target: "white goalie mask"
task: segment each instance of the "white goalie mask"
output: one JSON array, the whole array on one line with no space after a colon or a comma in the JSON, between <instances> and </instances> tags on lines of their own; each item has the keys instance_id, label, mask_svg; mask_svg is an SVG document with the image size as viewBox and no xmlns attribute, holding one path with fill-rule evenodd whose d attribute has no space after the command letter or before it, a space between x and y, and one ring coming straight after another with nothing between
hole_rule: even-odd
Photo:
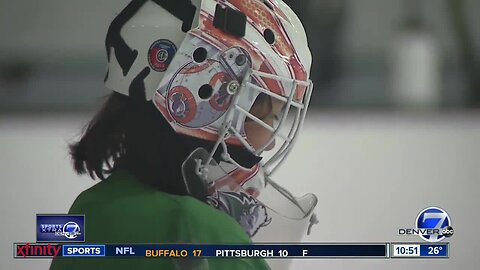
<instances>
[{"instance_id":1,"label":"white goalie mask","mask_svg":"<svg viewBox=\"0 0 480 270\"><path fill-rule=\"evenodd\" d=\"M311 58L304 29L298 17L282 0L231 0L227 1L203 0L134 0L119 14L110 27L106 43L109 63L105 86L123 94L151 100L177 133L188 135L213 142L214 146L210 158L218 148L223 148L225 160L245 170L252 169L242 167L228 151L228 145L239 146L262 158L262 165L267 175L272 174L291 150L305 117L313 86L309 78ZM275 123L267 123L249 111L260 94L269 96L273 101L282 103L282 108ZM245 121L253 121L271 133L271 138L261 145L254 147L245 130ZM132 84L143 84L144 93L131 93ZM274 142L276 146L273 151L265 152Z\"/></svg>"},{"instance_id":2,"label":"white goalie mask","mask_svg":"<svg viewBox=\"0 0 480 270\"><path fill-rule=\"evenodd\" d=\"M106 46L109 59L108 71L105 81L108 88L131 97L151 101L177 133L209 141L214 148L202 152L199 159L196 150L185 162L182 171L187 192L197 198L205 198L207 203L229 214L239 222L253 241L280 242L295 242L301 240L309 227L316 222L313 211L318 199L311 194L298 199L270 180L270 176L281 164L292 148L304 121L313 87L310 77L311 56L304 28L295 14L282 0L134 0L113 21L107 35ZM251 111L259 97L266 97L280 109L275 122L268 122ZM234 146L262 158L261 163L245 168L232 153L230 146ZM269 137L260 146L247 136L246 125L249 121L268 131ZM278 260L271 262L272 269L286 269L287 263ZM217 152L223 153L218 163L213 159ZM240 214L234 209L243 209Z\"/></svg>"}]
</instances>

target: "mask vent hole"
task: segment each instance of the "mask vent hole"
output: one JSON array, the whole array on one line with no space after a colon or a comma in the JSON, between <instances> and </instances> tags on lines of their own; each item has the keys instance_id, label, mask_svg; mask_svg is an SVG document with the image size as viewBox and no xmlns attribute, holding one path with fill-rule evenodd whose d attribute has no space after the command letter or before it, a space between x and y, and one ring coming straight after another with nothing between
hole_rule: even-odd
<instances>
[{"instance_id":1,"label":"mask vent hole","mask_svg":"<svg viewBox=\"0 0 480 270\"><path fill-rule=\"evenodd\" d=\"M207 57L207 50L201 46L194 51L193 56L194 61L198 63L201 63L205 61Z\"/></svg>"},{"instance_id":2,"label":"mask vent hole","mask_svg":"<svg viewBox=\"0 0 480 270\"><path fill-rule=\"evenodd\" d=\"M264 33L263 34L265 39L268 44L273 45L275 42L275 36L274 32L270 29L265 29Z\"/></svg>"},{"instance_id":3,"label":"mask vent hole","mask_svg":"<svg viewBox=\"0 0 480 270\"><path fill-rule=\"evenodd\" d=\"M200 98L205 100L210 98L211 97L213 93L213 89L211 85L207 84L205 84L201 86L198 91L198 94Z\"/></svg>"}]
</instances>

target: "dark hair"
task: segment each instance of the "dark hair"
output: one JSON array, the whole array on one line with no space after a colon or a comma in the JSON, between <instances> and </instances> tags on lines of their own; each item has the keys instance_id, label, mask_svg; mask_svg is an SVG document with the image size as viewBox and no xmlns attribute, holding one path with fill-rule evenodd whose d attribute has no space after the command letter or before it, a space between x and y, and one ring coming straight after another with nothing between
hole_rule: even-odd
<instances>
[{"instance_id":1,"label":"dark hair","mask_svg":"<svg viewBox=\"0 0 480 270\"><path fill-rule=\"evenodd\" d=\"M87 126L83 135L79 141L70 145L70 152L73 162L74 170L79 174L88 173L92 179L98 178L104 180L107 175L119 170L126 170L136 176L142 181L163 191L175 194L185 194L185 188L182 181L178 181L181 177L181 164L190 153L198 146L209 147L193 138L187 138L174 132L165 119L155 107L152 102L140 102L118 93L112 93L102 108Z\"/></svg>"},{"instance_id":2,"label":"dark hair","mask_svg":"<svg viewBox=\"0 0 480 270\"><path fill-rule=\"evenodd\" d=\"M103 107L91 121L86 128L83 135L79 141L70 145L70 152L74 169L79 174L88 173L92 179L98 178L104 180L106 176L118 170L125 170L139 178L143 182L165 192L181 195L187 195L181 172L181 165L191 152L200 147L211 150L214 143L183 135L177 134L152 102L143 101L114 92L108 98ZM259 162L259 159L241 147L228 146L231 155L236 157L242 165L250 167ZM220 152L214 156L218 159Z\"/></svg>"}]
</instances>

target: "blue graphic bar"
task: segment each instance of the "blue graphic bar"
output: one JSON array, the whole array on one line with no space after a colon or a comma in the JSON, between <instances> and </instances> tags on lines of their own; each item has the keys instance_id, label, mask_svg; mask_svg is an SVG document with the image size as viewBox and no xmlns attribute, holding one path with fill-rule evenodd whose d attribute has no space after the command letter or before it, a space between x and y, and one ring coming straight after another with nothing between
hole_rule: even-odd
<instances>
[{"instance_id":1,"label":"blue graphic bar","mask_svg":"<svg viewBox=\"0 0 480 270\"><path fill-rule=\"evenodd\" d=\"M25 243L16 243L14 246L14 258L34 258L44 257L48 258L57 257L133 257L156 258L212 257L233 258L245 257L254 258L388 258L387 250L388 244L384 243L380 244L273 244L241 245L214 245L208 244L204 245L190 244L72 244L38 243L33 244Z\"/></svg>"},{"instance_id":2,"label":"blue graphic bar","mask_svg":"<svg viewBox=\"0 0 480 270\"><path fill-rule=\"evenodd\" d=\"M222 244L218 245L208 244L90 244L31 243L30 243L14 243L14 258L42 258L65 257L108 257L112 258L119 257L168 258L214 257L229 258L353 258L449 258L449 243L434 244L426 243L383 243L331 244L262 244L244 245Z\"/></svg>"},{"instance_id":3,"label":"blue graphic bar","mask_svg":"<svg viewBox=\"0 0 480 270\"><path fill-rule=\"evenodd\" d=\"M85 215L66 215L44 214L37 214L36 219L36 241L39 242L62 243L63 242L85 242Z\"/></svg>"},{"instance_id":4,"label":"blue graphic bar","mask_svg":"<svg viewBox=\"0 0 480 270\"><path fill-rule=\"evenodd\" d=\"M106 245L92 245L84 244L82 245L63 245L62 250L62 256L65 257L105 257L106 253Z\"/></svg>"},{"instance_id":5,"label":"blue graphic bar","mask_svg":"<svg viewBox=\"0 0 480 270\"><path fill-rule=\"evenodd\" d=\"M319 257L355 257L386 258L386 244L339 244L291 245L270 244L252 245L196 245L168 244L166 245L107 245L106 250L106 256L132 256L155 257L256 257L260 258L303 257L308 257L312 258Z\"/></svg>"},{"instance_id":6,"label":"blue graphic bar","mask_svg":"<svg viewBox=\"0 0 480 270\"><path fill-rule=\"evenodd\" d=\"M448 244L441 244L427 245L423 244L420 249L420 257L448 257L449 253Z\"/></svg>"}]
</instances>

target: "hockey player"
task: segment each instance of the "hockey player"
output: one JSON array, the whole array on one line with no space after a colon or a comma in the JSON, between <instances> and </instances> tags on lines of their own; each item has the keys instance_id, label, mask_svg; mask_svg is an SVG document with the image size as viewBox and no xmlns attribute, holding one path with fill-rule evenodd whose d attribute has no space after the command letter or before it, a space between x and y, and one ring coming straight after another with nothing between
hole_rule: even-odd
<instances>
[{"instance_id":1,"label":"hockey player","mask_svg":"<svg viewBox=\"0 0 480 270\"><path fill-rule=\"evenodd\" d=\"M80 140L70 146L75 172L104 180L78 196L69 212L73 214L85 214L86 241L92 243L215 243L288 242L299 241L315 219L312 214L317 198L311 195L296 199L269 178L281 164L292 148L304 120L313 86L309 78L311 58L304 29L298 18L286 4L279 0L134 0L111 22L105 42L108 61L108 70L105 78L106 86L114 91L105 104L88 126ZM178 259L54 259L50 269L270 269L279 269L287 265L273 262L269 266L265 260L248 258L200 260ZM288 233L278 233L288 229Z\"/></svg>"}]
</instances>

